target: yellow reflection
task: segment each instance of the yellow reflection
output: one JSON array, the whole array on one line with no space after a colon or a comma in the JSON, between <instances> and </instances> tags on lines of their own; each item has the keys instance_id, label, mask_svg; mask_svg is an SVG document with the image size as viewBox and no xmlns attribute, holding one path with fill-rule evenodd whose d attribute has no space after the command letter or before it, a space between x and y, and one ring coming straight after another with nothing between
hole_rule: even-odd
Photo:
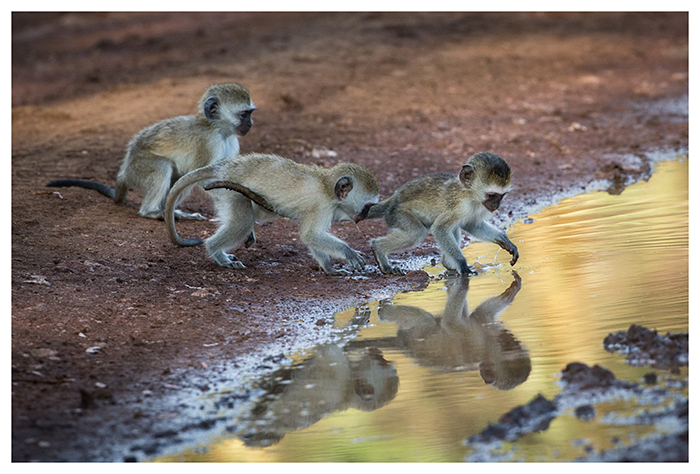
<instances>
[{"instance_id":1,"label":"yellow reflection","mask_svg":"<svg viewBox=\"0 0 700 474\"><path fill-rule=\"evenodd\" d=\"M273 446L250 448L237 437L211 445L208 454L188 452L161 460L218 461L462 461L468 450L461 443L515 406L524 404L540 393L551 399L558 391L555 374L572 361L603 365L621 378L636 381L652 369L627 367L623 355L606 353L601 344L608 333L627 329L633 323L666 332L688 332L688 159L661 164L650 180L629 186L619 197L602 192L570 198L536 215L532 224L517 223L508 234L520 250L520 259L514 270L507 264L508 256L491 244L473 243L464 250L468 263L485 271L464 285L453 280L434 280L424 292L399 294L390 301L372 302L362 309L352 309L335 315L338 328L362 322L357 338L342 347L324 348L294 359L304 367L289 377L309 384L310 378L322 379L313 366L334 367L332 381L318 390L329 397L326 409L309 424L293 416L286 431L279 429ZM585 435L597 449L611 447L611 438L633 433L645 434L650 428L606 427L565 417L556 419L547 432L524 438L528 460L568 460L583 453L572 441ZM280 407L288 408L316 400L315 395L305 398L290 388L259 410L263 414L275 414ZM380 402L365 410L353 397L371 397L385 393ZM442 269L434 266L428 271L438 275ZM554 439L559 449L554 454L551 445Z\"/></svg>"}]
</instances>

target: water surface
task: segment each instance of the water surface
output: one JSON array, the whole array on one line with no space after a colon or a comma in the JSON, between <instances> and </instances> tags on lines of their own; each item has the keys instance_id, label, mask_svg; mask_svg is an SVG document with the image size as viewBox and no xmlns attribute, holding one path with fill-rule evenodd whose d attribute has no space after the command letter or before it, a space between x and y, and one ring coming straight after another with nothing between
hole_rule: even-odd
<instances>
[{"instance_id":1,"label":"water surface","mask_svg":"<svg viewBox=\"0 0 700 474\"><path fill-rule=\"evenodd\" d=\"M633 323L664 332L688 332L688 159L661 163L649 181L632 184L618 197L599 192L567 199L534 216L534 223L517 223L508 233L522 255L514 269L507 264L511 256L490 244L472 243L464 251L468 261L481 271L467 282L443 277L440 265L426 268L435 278L423 292L401 293L389 301L376 301L335 315L336 325L358 336L345 344L327 344L291 357L295 362L260 380L260 398L251 412L230 422L230 436L205 448L167 457L162 460L211 461L376 461L463 461L471 452L462 442L498 419L504 413L540 394L550 399L560 391L556 374L572 361L599 364L613 371L617 377L637 382L650 370L661 376L661 384L687 379L687 368L673 378L668 372L627 366L622 355L605 352L601 343L608 333L627 329ZM537 461L571 460L584 454L586 448L597 450L628 443L659 428L605 423L605 415L632 413L637 407L634 400L600 404L595 420L583 422L572 416L557 417L545 432L527 435L516 443L514 459ZM221 404L221 415L226 416L226 404Z\"/></svg>"}]
</instances>

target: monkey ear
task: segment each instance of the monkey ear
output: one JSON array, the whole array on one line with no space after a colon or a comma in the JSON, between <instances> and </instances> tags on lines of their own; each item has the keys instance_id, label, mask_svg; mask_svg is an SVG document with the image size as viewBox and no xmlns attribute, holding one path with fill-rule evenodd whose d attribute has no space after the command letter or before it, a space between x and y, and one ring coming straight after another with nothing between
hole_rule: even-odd
<instances>
[{"instance_id":1,"label":"monkey ear","mask_svg":"<svg viewBox=\"0 0 700 474\"><path fill-rule=\"evenodd\" d=\"M203 111L206 118L210 120L217 120L220 118L219 111L219 100L217 96L212 96L207 98L203 105Z\"/></svg>"},{"instance_id":2,"label":"monkey ear","mask_svg":"<svg viewBox=\"0 0 700 474\"><path fill-rule=\"evenodd\" d=\"M346 199L353 188L354 184L352 178L348 176L345 176L340 178L337 182L335 186L335 194L338 199L342 201Z\"/></svg>"},{"instance_id":3,"label":"monkey ear","mask_svg":"<svg viewBox=\"0 0 700 474\"><path fill-rule=\"evenodd\" d=\"M462 168L459 174L459 178L462 183L466 188L470 187L475 177L476 173L475 169L474 169L473 165L469 164L465 164Z\"/></svg>"}]
</instances>

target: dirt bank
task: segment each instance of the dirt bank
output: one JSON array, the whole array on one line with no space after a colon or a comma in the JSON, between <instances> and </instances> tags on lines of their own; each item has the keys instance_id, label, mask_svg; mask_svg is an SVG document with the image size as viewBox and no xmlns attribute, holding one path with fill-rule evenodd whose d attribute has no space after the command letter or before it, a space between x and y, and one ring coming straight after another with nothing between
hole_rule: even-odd
<instances>
[{"instance_id":1,"label":"dirt bank","mask_svg":"<svg viewBox=\"0 0 700 474\"><path fill-rule=\"evenodd\" d=\"M43 184L54 178L77 177L113 184L128 139L141 128L169 116L192 113L202 91L211 83L237 80L249 88L257 107L254 129L241 140L242 150L278 153L302 162L329 166L340 160L359 163L375 171L384 197L412 177L434 171L456 171L471 153L487 149L507 158L515 173L515 186L499 212L502 218L526 217L524 211L552 193L581 187L596 179L608 179L615 189L649 173L648 156L656 150L688 148L687 117L674 106L688 94L688 14L253 14L102 13L98 14L13 14L12 51L12 459L18 461L123 459L117 448L135 438L156 437L151 427L176 415L151 401L205 378L216 361L231 360L273 342L299 340L300 334L326 331L327 318L298 322L292 315L325 301L362 301L385 287L408 289L425 283L421 273L388 278L369 265L365 278L326 277L297 239L297 225L284 219L256 230L259 243L235 253L248 267L241 271L224 270L206 258L204 248L176 248L168 241L163 223L136 217L141 196L130 192L127 206L118 206L94 192L77 189L48 190ZM386 230L381 222L334 225L335 234L369 256L368 238ZM214 222L179 223L180 235L206 237L216 229ZM212 216L212 205L203 192L194 192L185 207ZM431 241L409 254L438 255Z\"/></svg>"}]
</instances>

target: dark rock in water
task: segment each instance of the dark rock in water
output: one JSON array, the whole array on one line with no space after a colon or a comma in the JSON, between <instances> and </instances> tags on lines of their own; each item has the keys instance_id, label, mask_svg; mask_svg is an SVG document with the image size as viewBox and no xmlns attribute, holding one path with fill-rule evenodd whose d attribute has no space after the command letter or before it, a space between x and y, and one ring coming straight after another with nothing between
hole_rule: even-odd
<instances>
[{"instance_id":1,"label":"dark rock in water","mask_svg":"<svg viewBox=\"0 0 700 474\"><path fill-rule=\"evenodd\" d=\"M542 431L548 429L550 421L556 416L557 406L540 394L526 405L519 406L504 414L496 424L491 424L481 432L471 437L467 440L467 444L486 442L497 440L514 440L527 433Z\"/></svg>"},{"instance_id":2,"label":"dark rock in water","mask_svg":"<svg viewBox=\"0 0 700 474\"><path fill-rule=\"evenodd\" d=\"M590 405L584 405L576 408L575 412L575 416L583 421L589 421L595 417L595 409Z\"/></svg>"},{"instance_id":3,"label":"dark rock in water","mask_svg":"<svg viewBox=\"0 0 700 474\"><path fill-rule=\"evenodd\" d=\"M610 371L598 365L591 367L579 362L574 362L567 365L562 372L562 382L568 385L575 385L577 389L584 390L597 387L608 387L613 385L617 380L614 374Z\"/></svg>"},{"instance_id":4,"label":"dark rock in water","mask_svg":"<svg viewBox=\"0 0 700 474\"><path fill-rule=\"evenodd\" d=\"M655 373L651 372L646 374L643 377L643 381L648 385L655 385L657 382L657 377Z\"/></svg>"},{"instance_id":5,"label":"dark rock in water","mask_svg":"<svg viewBox=\"0 0 700 474\"><path fill-rule=\"evenodd\" d=\"M660 335L655 331L632 324L628 330L610 334L604 339L603 346L609 352L623 352L627 354L626 362L633 366L650 366L657 369L669 370L673 373L679 373L679 368L688 365L688 333L683 333Z\"/></svg>"}]
</instances>

